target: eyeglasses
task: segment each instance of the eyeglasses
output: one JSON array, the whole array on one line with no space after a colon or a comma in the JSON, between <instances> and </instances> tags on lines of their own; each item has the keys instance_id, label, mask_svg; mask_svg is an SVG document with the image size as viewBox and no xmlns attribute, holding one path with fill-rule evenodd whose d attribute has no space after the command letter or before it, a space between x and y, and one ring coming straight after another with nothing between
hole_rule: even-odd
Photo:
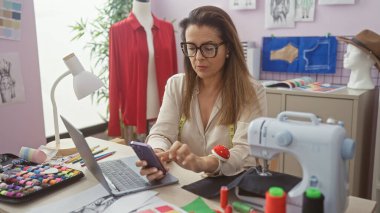
<instances>
[{"instance_id":1,"label":"eyeglasses","mask_svg":"<svg viewBox=\"0 0 380 213\"><path fill-rule=\"evenodd\" d=\"M202 44L198 47L193 43L182 42L181 44L181 48L183 52L186 57L192 57L196 56L198 49L199 49L204 58L212 58L216 57L218 50L219 46L220 46L224 44L224 42L222 42L218 44L212 43L208 43Z\"/></svg>"}]
</instances>

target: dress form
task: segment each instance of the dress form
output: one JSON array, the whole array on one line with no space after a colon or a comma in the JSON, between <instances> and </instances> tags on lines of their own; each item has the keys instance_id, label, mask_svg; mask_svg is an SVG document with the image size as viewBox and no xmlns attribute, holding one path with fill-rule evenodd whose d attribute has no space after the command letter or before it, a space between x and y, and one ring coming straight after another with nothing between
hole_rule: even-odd
<instances>
[{"instance_id":1,"label":"dress form","mask_svg":"<svg viewBox=\"0 0 380 213\"><path fill-rule=\"evenodd\" d=\"M367 53L356 47L348 43L346 52L344 56L343 67L347 69L351 69L351 73L347 87L353 89L373 89L374 85L371 76L371 69L375 62Z\"/></svg>"},{"instance_id":2,"label":"dress form","mask_svg":"<svg viewBox=\"0 0 380 213\"><path fill-rule=\"evenodd\" d=\"M139 22L143 27L145 31L147 39L148 53L149 56L148 61L148 67L147 90L147 98L146 105L147 103L147 108L146 119L156 119L158 115L159 109L159 98L157 82L155 65L154 48L152 31L153 23L153 18L151 12L151 3L147 0L134 0L132 7L132 11L135 16Z\"/></svg>"}]
</instances>

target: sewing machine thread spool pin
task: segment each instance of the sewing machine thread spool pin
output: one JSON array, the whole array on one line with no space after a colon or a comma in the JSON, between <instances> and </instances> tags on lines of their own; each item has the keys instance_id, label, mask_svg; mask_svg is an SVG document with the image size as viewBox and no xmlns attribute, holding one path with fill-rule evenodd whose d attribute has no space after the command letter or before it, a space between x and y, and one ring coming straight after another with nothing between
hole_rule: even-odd
<instances>
[{"instance_id":1,"label":"sewing machine thread spool pin","mask_svg":"<svg viewBox=\"0 0 380 213\"><path fill-rule=\"evenodd\" d=\"M318 182L319 182L317 177L313 175L310 177L310 184L309 182L311 188L312 187L317 187L318 186Z\"/></svg>"},{"instance_id":2,"label":"sewing machine thread spool pin","mask_svg":"<svg viewBox=\"0 0 380 213\"><path fill-rule=\"evenodd\" d=\"M332 124L333 125L337 123L337 121L333 118L329 117L328 119L327 117L326 123L328 124Z\"/></svg>"},{"instance_id":3,"label":"sewing machine thread spool pin","mask_svg":"<svg viewBox=\"0 0 380 213\"><path fill-rule=\"evenodd\" d=\"M344 127L344 122L342 121L338 121L337 124L342 127Z\"/></svg>"}]
</instances>

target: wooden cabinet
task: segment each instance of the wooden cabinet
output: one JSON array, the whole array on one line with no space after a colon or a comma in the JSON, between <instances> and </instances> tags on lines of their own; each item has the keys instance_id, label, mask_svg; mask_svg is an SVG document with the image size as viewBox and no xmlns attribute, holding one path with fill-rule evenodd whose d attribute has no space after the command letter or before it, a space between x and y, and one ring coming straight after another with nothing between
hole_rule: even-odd
<instances>
[{"instance_id":1,"label":"wooden cabinet","mask_svg":"<svg viewBox=\"0 0 380 213\"><path fill-rule=\"evenodd\" d=\"M379 208L380 202L380 107L378 107L377 122L377 129L376 138L375 153L374 160L373 173L372 192L372 200L375 200L378 204L378 206L376 210L376 213L380 213L380 206ZM377 103L380 104L380 102ZM376 97L378 97L380 98L379 96Z\"/></svg>"},{"instance_id":2,"label":"wooden cabinet","mask_svg":"<svg viewBox=\"0 0 380 213\"><path fill-rule=\"evenodd\" d=\"M266 89L268 105L268 117L276 117L279 112L284 111L289 111L308 112L316 114L324 123L328 118L332 118L338 121L342 121L346 129L348 136L352 138L356 141L356 149L354 159L349 162L349 170L350 194L357 196L368 198L370 195L371 184L369 180L371 180L370 162L372 161L371 156L371 146L372 148L374 130L372 128L373 114L375 95L375 90L354 90L346 89L337 91L333 93L325 93L325 94L291 90L286 90L270 88ZM279 156L277 169L278 171L299 176L302 176L302 170L299 164L294 157L288 154L284 154Z\"/></svg>"}]
</instances>

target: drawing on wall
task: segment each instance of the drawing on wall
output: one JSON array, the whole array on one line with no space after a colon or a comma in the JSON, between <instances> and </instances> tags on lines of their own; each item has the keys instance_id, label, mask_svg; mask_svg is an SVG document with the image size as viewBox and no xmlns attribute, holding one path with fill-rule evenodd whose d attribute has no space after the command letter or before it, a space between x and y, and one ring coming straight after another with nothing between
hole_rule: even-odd
<instances>
[{"instance_id":1,"label":"drawing on wall","mask_svg":"<svg viewBox=\"0 0 380 213\"><path fill-rule=\"evenodd\" d=\"M268 28L293 28L295 25L295 0L266 0L265 11L265 27Z\"/></svg>"},{"instance_id":2,"label":"drawing on wall","mask_svg":"<svg viewBox=\"0 0 380 213\"><path fill-rule=\"evenodd\" d=\"M355 0L319 0L318 3L320 5L331 5L346 4L355 4Z\"/></svg>"},{"instance_id":3,"label":"drawing on wall","mask_svg":"<svg viewBox=\"0 0 380 213\"><path fill-rule=\"evenodd\" d=\"M21 71L20 66L19 58L18 54L12 53L4 54L0 53L0 94L1 98L0 105L8 104L18 102L25 101L25 94Z\"/></svg>"},{"instance_id":4,"label":"drawing on wall","mask_svg":"<svg viewBox=\"0 0 380 213\"><path fill-rule=\"evenodd\" d=\"M16 40L20 40L21 34L21 17L22 13L21 11L22 7L22 3L18 0L19 1L13 0L0 0L0 38L7 39Z\"/></svg>"},{"instance_id":5,"label":"drawing on wall","mask_svg":"<svg viewBox=\"0 0 380 213\"><path fill-rule=\"evenodd\" d=\"M315 5L315 0L297 0L295 12L295 20L298 21L314 21Z\"/></svg>"},{"instance_id":6,"label":"drawing on wall","mask_svg":"<svg viewBox=\"0 0 380 213\"><path fill-rule=\"evenodd\" d=\"M229 5L230 9L237 9L235 10L244 9L256 9L256 0L229 0Z\"/></svg>"},{"instance_id":7,"label":"drawing on wall","mask_svg":"<svg viewBox=\"0 0 380 213\"><path fill-rule=\"evenodd\" d=\"M337 41L335 37L331 36L326 36L322 37L264 37L263 44L263 54L262 63L263 71L275 72L298 73L305 73L309 74L314 73L328 73L332 74L335 73L337 48Z\"/></svg>"}]
</instances>

